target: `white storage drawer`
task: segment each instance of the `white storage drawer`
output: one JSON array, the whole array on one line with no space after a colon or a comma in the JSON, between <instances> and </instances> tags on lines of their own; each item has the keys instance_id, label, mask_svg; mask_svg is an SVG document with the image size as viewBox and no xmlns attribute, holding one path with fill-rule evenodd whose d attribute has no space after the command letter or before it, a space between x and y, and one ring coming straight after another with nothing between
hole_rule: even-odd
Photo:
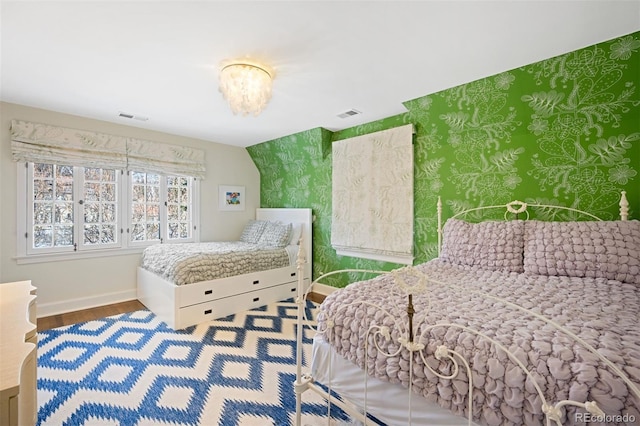
<instances>
[{"instance_id":1,"label":"white storage drawer","mask_svg":"<svg viewBox=\"0 0 640 426\"><path fill-rule=\"evenodd\" d=\"M188 325L204 322L263 306L269 303L296 297L297 293L297 280L289 283L283 284L215 300L184 307L178 310L179 316L176 321L176 329L183 328Z\"/></svg>"},{"instance_id":2,"label":"white storage drawer","mask_svg":"<svg viewBox=\"0 0 640 426\"><path fill-rule=\"evenodd\" d=\"M225 298L243 293L250 292L297 280L297 272L295 267L287 267L225 278L212 281L211 284L202 283L180 286L176 289L177 293L178 307L185 307L204 302Z\"/></svg>"}]
</instances>

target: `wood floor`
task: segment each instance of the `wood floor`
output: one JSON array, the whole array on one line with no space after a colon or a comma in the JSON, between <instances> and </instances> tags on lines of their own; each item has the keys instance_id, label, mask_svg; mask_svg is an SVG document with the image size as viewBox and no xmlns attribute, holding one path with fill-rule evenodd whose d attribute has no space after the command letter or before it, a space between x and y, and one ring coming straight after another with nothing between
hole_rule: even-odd
<instances>
[{"instance_id":1,"label":"wood floor","mask_svg":"<svg viewBox=\"0 0 640 426\"><path fill-rule=\"evenodd\" d=\"M93 320L123 313L131 312L147 308L137 300L130 301L83 310L45 317L37 319L37 330L41 331L64 326ZM307 298L319 304L323 301L325 296L315 293L311 293Z\"/></svg>"},{"instance_id":2,"label":"wood floor","mask_svg":"<svg viewBox=\"0 0 640 426\"><path fill-rule=\"evenodd\" d=\"M37 319L37 327L38 331L46 330L72 324L89 321L123 313L132 312L137 310L146 309L144 305L137 300L108 305L95 308L71 312Z\"/></svg>"}]
</instances>

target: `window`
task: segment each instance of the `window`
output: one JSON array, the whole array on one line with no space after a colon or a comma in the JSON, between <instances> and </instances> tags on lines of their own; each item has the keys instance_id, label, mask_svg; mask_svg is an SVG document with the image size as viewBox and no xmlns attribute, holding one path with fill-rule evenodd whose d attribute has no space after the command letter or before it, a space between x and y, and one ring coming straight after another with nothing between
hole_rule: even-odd
<instances>
[{"instance_id":1,"label":"window","mask_svg":"<svg viewBox=\"0 0 640 426\"><path fill-rule=\"evenodd\" d=\"M74 220L75 216L74 205L74 168L69 166L45 164L29 164L29 181L30 205L28 219L31 225L30 230L27 234L30 242L29 247L42 252L73 248L74 242Z\"/></svg>"},{"instance_id":2,"label":"window","mask_svg":"<svg viewBox=\"0 0 640 426\"><path fill-rule=\"evenodd\" d=\"M119 200L119 177L122 172L111 169L85 168L83 173L82 192L82 197L79 202L83 210L83 222L82 243L85 248L94 247L120 246L119 235L121 229L118 212Z\"/></svg>"},{"instance_id":3,"label":"window","mask_svg":"<svg viewBox=\"0 0 640 426\"><path fill-rule=\"evenodd\" d=\"M131 183L131 194L130 241L134 244L144 242L184 242L193 241L193 231L195 226L193 222L193 191L194 179L189 177L165 176L150 173L132 172L130 177Z\"/></svg>"},{"instance_id":4,"label":"window","mask_svg":"<svg viewBox=\"0 0 640 426\"><path fill-rule=\"evenodd\" d=\"M131 216L130 239L134 242L159 242L161 237L160 232L160 186L161 180L160 175L135 172L131 173Z\"/></svg>"},{"instance_id":5,"label":"window","mask_svg":"<svg viewBox=\"0 0 640 426\"><path fill-rule=\"evenodd\" d=\"M185 177L177 177L167 177L167 222L168 226L167 237L170 240L183 240L192 238L192 217L193 179Z\"/></svg>"},{"instance_id":6,"label":"window","mask_svg":"<svg viewBox=\"0 0 640 426\"><path fill-rule=\"evenodd\" d=\"M25 201L26 213L19 208L18 217L27 217L19 229L24 228L25 243L18 247L19 255L44 255L64 253L99 253L112 252L116 249L132 249L161 242L189 242L197 240L195 216L197 196L196 179L182 176L164 176L160 174L137 172L125 173L121 170L39 163L27 163L26 171L19 180L19 186L26 189Z\"/></svg>"}]
</instances>

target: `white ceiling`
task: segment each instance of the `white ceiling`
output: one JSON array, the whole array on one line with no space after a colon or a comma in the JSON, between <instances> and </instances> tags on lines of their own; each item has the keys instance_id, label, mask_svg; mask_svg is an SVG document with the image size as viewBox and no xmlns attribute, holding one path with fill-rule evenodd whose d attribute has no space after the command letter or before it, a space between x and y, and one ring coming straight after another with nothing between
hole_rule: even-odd
<instances>
[{"instance_id":1,"label":"white ceiling","mask_svg":"<svg viewBox=\"0 0 640 426\"><path fill-rule=\"evenodd\" d=\"M405 112L402 102L640 30L640 0L540 1L507 0L499 1L193 1L1 1L1 57L0 100L243 147L317 127L338 130ZM273 96L265 111L257 117L233 116L218 90L218 71L222 61L244 57L263 61L275 69ZM146 122L118 117L120 111L150 118ZM363 113L343 120L336 116L352 108Z\"/></svg>"}]
</instances>

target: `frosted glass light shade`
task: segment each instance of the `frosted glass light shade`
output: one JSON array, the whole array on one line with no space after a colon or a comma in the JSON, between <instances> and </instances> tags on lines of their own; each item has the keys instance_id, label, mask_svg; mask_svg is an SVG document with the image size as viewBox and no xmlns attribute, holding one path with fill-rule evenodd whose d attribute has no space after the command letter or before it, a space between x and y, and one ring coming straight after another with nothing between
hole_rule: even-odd
<instances>
[{"instance_id":1,"label":"frosted glass light shade","mask_svg":"<svg viewBox=\"0 0 640 426\"><path fill-rule=\"evenodd\" d=\"M266 106L271 97L272 91L272 75L264 68L256 65L241 63L224 66L220 72L219 83L220 90L223 96L227 101L231 109L234 114L248 115L251 114L255 116L259 115Z\"/></svg>"}]
</instances>

